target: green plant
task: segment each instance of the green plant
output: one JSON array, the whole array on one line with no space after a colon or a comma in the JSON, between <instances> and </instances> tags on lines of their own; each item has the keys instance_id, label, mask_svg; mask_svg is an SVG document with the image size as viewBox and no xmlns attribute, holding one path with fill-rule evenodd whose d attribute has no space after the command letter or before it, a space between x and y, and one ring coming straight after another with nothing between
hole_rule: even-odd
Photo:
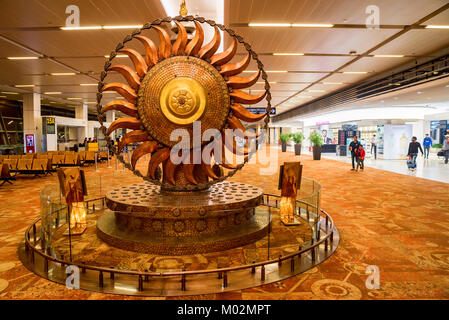
<instances>
[{"instance_id":1,"label":"green plant","mask_svg":"<svg viewBox=\"0 0 449 320\"><path fill-rule=\"evenodd\" d=\"M295 144L301 144L305 137L304 136L302 133L293 133L292 136L292 140L293 140Z\"/></svg>"},{"instance_id":2,"label":"green plant","mask_svg":"<svg viewBox=\"0 0 449 320\"><path fill-rule=\"evenodd\" d=\"M279 137L281 142L286 143L291 139L291 134L287 133L281 133Z\"/></svg>"},{"instance_id":3,"label":"green plant","mask_svg":"<svg viewBox=\"0 0 449 320\"><path fill-rule=\"evenodd\" d=\"M432 147L437 149L441 149L442 148L442 144L433 144Z\"/></svg>"},{"instance_id":4,"label":"green plant","mask_svg":"<svg viewBox=\"0 0 449 320\"><path fill-rule=\"evenodd\" d=\"M323 144L323 140L322 136L318 133L317 132L313 132L309 137L309 139L314 146L322 146Z\"/></svg>"}]
</instances>

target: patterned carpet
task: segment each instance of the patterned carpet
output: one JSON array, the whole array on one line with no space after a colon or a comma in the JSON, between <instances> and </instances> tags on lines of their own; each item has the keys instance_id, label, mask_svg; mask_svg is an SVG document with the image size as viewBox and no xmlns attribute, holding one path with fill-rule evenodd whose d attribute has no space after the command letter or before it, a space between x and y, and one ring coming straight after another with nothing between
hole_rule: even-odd
<instances>
[{"instance_id":1,"label":"patterned carpet","mask_svg":"<svg viewBox=\"0 0 449 320\"><path fill-rule=\"evenodd\" d=\"M449 299L449 208L448 185L446 184L369 168L362 172L351 172L349 164L330 160L312 161L309 156L295 157L291 152L279 153L280 162L301 160L304 165L303 175L316 180L323 185L321 207L332 215L340 233L341 241L337 252L326 262L305 273L287 280L255 288L229 293L189 297L195 299ZM127 297L71 290L38 277L22 266L17 255L17 248L27 226L40 215L39 190L45 185L57 183L57 179L55 175L43 178L20 177L12 186L4 185L0 190L0 299L122 299ZM248 165L231 179L261 187L266 192L277 194L277 174L270 176L259 176L259 165ZM365 283L367 277L365 270L368 265L376 265L380 271L380 289L367 290ZM113 169L107 169L104 163L100 170L104 179L113 180ZM120 183L138 182L137 178L131 176L125 180L120 179ZM95 174L93 168L87 168L87 175Z\"/></svg>"}]
</instances>

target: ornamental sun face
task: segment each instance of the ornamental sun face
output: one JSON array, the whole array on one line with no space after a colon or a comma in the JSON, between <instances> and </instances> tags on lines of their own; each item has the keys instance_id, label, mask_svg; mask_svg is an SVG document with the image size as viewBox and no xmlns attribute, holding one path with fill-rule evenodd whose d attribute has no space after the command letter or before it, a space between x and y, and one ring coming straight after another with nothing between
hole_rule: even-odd
<instances>
[{"instance_id":1,"label":"ornamental sun face","mask_svg":"<svg viewBox=\"0 0 449 320\"><path fill-rule=\"evenodd\" d=\"M231 163L223 157L226 152L243 155L247 162L248 148L248 139L243 149L237 146L234 136L228 137L224 133L225 129L233 129L242 138L258 138L255 134L247 131L242 122L256 122L265 118L265 125L269 121L268 112L258 115L250 113L242 104L255 104L267 98L267 112L270 108L269 86L262 65L248 44L234 32L205 19L189 17L164 18L163 22L148 24L125 39L124 43L119 45L105 66L105 71L102 75L102 82L109 72L116 72L122 75L126 83L100 83L100 92L115 91L125 99L112 101L101 107L101 95L99 95L99 119L102 123L102 114L110 110L118 110L127 116L113 122L107 130L107 136L117 129L127 129L131 130L122 137L115 151L118 155L127 144L138 144L131 157L131 169L151 181L167 187L175 186L179 189L201 189L212 183L225 180L224 169L234 171L244 166ZM179 164L174 164L169 156L179 141L170 140L170 134L177 129L184 129L190 137L188 149L200 148L201 154L205 152L210 154L210 161L205 161L202 157L200 163L193 162L193 151L179 156L186 158ZM210 129L215 129L222 134L202 143L199 147L193 145L194 124L197 120L201 123L201 134ZM265 82L265 91L257 95L252 95L240 90L250 87L256 83L261 74ZM127 55L131 60L134 68L123 65L117 65L110 63L117 53ZM151 153L147 172L142 175L136 168L137 161L143 156ZM222 40L220 30L224 30L231 39L229 47L220 53L216 53ZM260 69L247 77L239 75L247 68L253 57ZM145 50L144 57L138 51L125 47L130 40L140 42ZM176 40L172 44L169 34L163 26L170 27L169 21L173 21L177 29ZM244 45L246 52L240 61L232 62L240 42ZM214 30L214 36L209 43L204 44L204 34L203 25ZM184 20L194 24L194 34L189 42ZM158 46L149 38L143 32L155 32L160 37ZM216 152L219 143L220 152Z\"/></svg>"}]
</instances>

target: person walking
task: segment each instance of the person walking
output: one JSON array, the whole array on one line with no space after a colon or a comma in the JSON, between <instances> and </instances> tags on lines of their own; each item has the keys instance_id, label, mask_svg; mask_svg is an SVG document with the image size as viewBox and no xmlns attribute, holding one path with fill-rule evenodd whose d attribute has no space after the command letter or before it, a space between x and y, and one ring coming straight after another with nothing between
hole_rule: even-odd
<instances>
[{"instance_id":1,"label":"person walking","mask_svg":"<svg viewBox=\"0 0 449 320\"><path fill-rule=\"evenodd\" d=\"M377 160L377 141L376 134L373 134L373 135L370 142L371 142L371 155L373 155L373 149L374 151L374 159Z\"/></svg>"},{"instance_id":2,"label":"person walking","mask_svg":"<svg viewBox=\"0 0 449 320\"><path fill-rule=\"evenodd\" d=\"M349 146L349 151L350 149L351 153L352 169L351 170L355 171L355 163L356 157L357 159L356 152L357 148L361 145L359 141L357 136L354 136L352 141Z\"/></svg>"},{"instance_id":3,"label":"person walking","mask_svg":"<svg viewBox=\"0 0 449 320\"><path fill-rule=\"evenodd\" d=\"M444 156L444 163L447 164L448 164L449 160L449 134L445 136L445 140L443 141L443 145L442 149Z\"/></svg>"},{"instance_id":4,"label":"person walking","mask_svg":"<svg viewBox=\"0 0 449 320\"><path fill-rule=\"evenodd\" d=\"M409 167L409 169L414 170L416 170L416 159L418 155L418 150L421 151L421 154L424 155L424 153L420 143L416 141L418 140L417 139L414 135L412 138L412 140L409 145L408 153L407 155L409 156L411 163L411 164Z\"/></svg>"},{"instance_id":5,"label":"person walking","mask_svg":"<svg viewBox=\"0 0 449 320\"><path fill-rule=\"evenodd\" d=\"M424 139L423 142L424 152L424 156L427 160L429 158L430 148L433 144L433 142L429 135L430 134L426 134Z\"/></svg>"}]
</instances>

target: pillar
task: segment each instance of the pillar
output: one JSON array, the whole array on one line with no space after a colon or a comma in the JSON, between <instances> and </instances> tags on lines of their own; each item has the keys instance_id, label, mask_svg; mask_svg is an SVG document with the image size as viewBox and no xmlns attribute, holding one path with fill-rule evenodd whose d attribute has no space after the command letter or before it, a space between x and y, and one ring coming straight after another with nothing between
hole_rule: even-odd
<instances>
[{"instance_id":1,"label":"pillar","mask_svg":"<svg viewBox=\"0 0 449 320\"><path fill-rule=\"evenodd\" d=\"M75 107L75 118L78 119L82 120L82 124L81 126L77 128L77 138L79 143L82 143L84 140L84 138L88 138L88 109L87 104L82 104Z\"/></svg>"},{"instance_id":2,"label":"pillar","mask_svg":"<svg viewBox=\"0 0 449 320\"><path fill-rule=\"evenodd\" d=\"M28 94L23 94L23 126L24 134L35 134L35 148L36 152L41 152L43 143L42 136L42 123L41 112L40 93L32 93Z\"/></svg>"}]
</instances>

